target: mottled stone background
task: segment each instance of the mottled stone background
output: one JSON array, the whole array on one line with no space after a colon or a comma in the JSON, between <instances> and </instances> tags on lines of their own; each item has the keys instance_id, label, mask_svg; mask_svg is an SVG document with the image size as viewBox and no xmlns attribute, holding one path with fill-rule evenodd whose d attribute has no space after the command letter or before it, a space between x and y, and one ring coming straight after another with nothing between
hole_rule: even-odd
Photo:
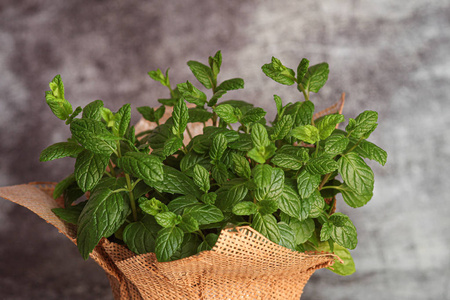
<instances>
[{"instance_id":1,"label":"mottled stone background","mask_svg":"<svg viewBox=\"0 0 450 300\"><path fill-rule=\"evenodd\" d=\"M450 1L403 0L246 1L84 1L0 0L0 186L36 181L58 181L70 172L74 162L69 159L46 163L38 162L39 152L49 145L67 138L70 131L50 111L44 102L44 92L54 75L61 74L66 86L66 97L77 107L100 98L114 111L127 101L134 106L155 105L157 97L166 97L166 92L145 74L150 70L171 67L172 83L194 80L185 62L192 59L204 61L221 48L224 58L222 79L238 76L245 78L247 89L230 94L234 98L244 98L274 112L272 95L276 93L288 102L299 98L295 88L278 85L265 77L259 68L274 55L294 69L303 56L315 63L328 61L331 69L328 85L312 100L321 108L335 102L343 90L348 94L344 115L352 118L365 109L378 110L380 124L370 140L389 151L388 164L383 168L372 162L376 180L374 199L357 212L340 202L340 210L350 215L358 230L360 243L353 253L358 272L348 277L340 277L326 270L316 272L306 287L303 299L450 299L450 253L448 177L450 150L450 136L446 131L450 124ZM102 270L91 261L84 262L73 245L53 228L25 209L0 200L0 299L112 299L108 282ZM133 122L139 119L135 110Z\"/></svg>"}]
</instances>

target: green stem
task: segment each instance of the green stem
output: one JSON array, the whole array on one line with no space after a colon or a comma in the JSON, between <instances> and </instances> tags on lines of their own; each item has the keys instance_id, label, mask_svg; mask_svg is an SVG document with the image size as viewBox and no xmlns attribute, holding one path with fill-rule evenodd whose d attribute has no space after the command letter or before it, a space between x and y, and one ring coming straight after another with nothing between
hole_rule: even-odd
<instances>
[{"instance_id":1,"label":"green stem","mask_svg":"<svg viewBox=\"0 0 450 300\"><path fill-rule=\"evenodd\" d=\"M309 92L308 94L301 83L299 83L298 86L302 92L306 101L309 101Z\"/></svg>"},{"instance_id":2,"label":"green stem","mask_svg":"<svg viewBox=\"0 0 450 300\"><path fill-rule=\"evenodd\" d=\"M314 155L314 157L317 157L319 148L319 141L316 142L316 147Z\"/></svg>"},{"instance_id":3,"label":"green stem","mask_svg":"<svg viewBox=\"0 0 450 300\"><path fill-rule=\"evenodd\" d=\"M344 189L339 186L325 186L321 188L322 190L325 189L333 189L342 190Z\"/></svg>"},{"instance_id":4,"label":"green stem","mask_svg":"<svg viewBox=\"0 0 450 300\"><path fill-rule=\"evenodd\" d=\"M204 235L201 230L197 230L196 232L202 237L203 241L206 241L206 239Z\"/></svg>"},{"instance_id":5,"label":"green stem","mask_svg":"<svg viewBox=\"0 0 450 300\"><path fill-rule=\"evenodd\" d=\"M328 173L323 179L318 188L319 191L323 188L324 184L328 181L330 176L331 176L331 173Z\"/></svg>"},{"instance_id":6,"label":"green stem","mask_svg":"<svg viewBox=\"0 0 450 300\"><path fill-rule=\"evenodd\" d=\"M131 208L132 208L133 218L136 223L137 220L137 215L136 206L134 198L132 186L131 182L130 177L129 175L125 173L125 178L126 178L129 195Z\"/></svg>"},{"instance_id":7,"label":"green stem","mask_svg":"<svg viewBox=\"0 0 450 300\"><path fill-rule=\"evenodd\" d=\"M112 166L112 162L110 159L108 163L112 177L116 177L115 171L113 165Z\"/></svg>"},{"instance_id":8,"label":"green stem","mask_svg":"<svg viewBox=\"0 0 450 300\"><path fill-rule=\"evenodd\" d=\"M356 144L343 154L344 155L345 155L355 149L360 143L363 139L362 137L361 137Z\"/></svg>"},{"instance_id":9,"label":"green stem","mask_svg":"<svg viewBox=\"0 0 450 300\"><path fill-rule=\"evenodd\" d=\"M192 140L193 137L188 126L186 126L186 130L190 139Z\"/></svg>"}]
</instances>

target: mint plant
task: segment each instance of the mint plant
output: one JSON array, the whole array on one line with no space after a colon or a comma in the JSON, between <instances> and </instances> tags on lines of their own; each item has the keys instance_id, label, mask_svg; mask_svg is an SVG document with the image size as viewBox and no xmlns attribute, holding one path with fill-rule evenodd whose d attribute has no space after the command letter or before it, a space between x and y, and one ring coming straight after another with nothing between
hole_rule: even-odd
<instances>
[{"instance_id":1,"label":"mint plant","mask_svg":"<svg viewBox=\"0 0 450 300\"><path fill-rule=\"evenodd\" d=\"M386 152L367 140L377 126L377 112L365 110L354 119L350 118L344 131L335 128L346 120L342 114L330 114L313 120L315 107L310 98L311 93L317 93L327 81L329 70L327 62L310 66L308 59L302 59L295 71L285 66L275 57L261 69L270 78L281 84L296 87L305 100L284 105L280 97L273 95L277 113L274 121L267 123L263 109L241 100L222 100L230 90L243 89L244 81L240 78L217 81L222 65L221 51L208 58L208 65L195 61L189 61L188 66L200 84L196 86L188 81L172 87L167 70L164 74L160 69L148 73L151 78L168 88L170 97L158 100L161 105L157 109L145 106L136 108L145 119L158 124L155 129L136 134L134 127L130 126L131 112L130 104L125 104L116 112L107 109L100 99L74 110L65 97L63 83L59 74L53 79L46 94L46 100L53 113L70 126L71 136L67 141L54 144L42 151L40 161L48 161L65 157L75 157L74 172L56 185L53 196L64 198L65 208L57 208L52 211L62 219L77 226L77 245L82 256L85 260L103 237L124 245L137 254L155 252L159 261L169 261L190 256L213 247L221 230L229 226L250 225L273 242L296 251L335 251L346 263L334 265L334 272L343 275L351 274L355 269L349 251L357 246L357 232L349 217L339 212L335 213L336 195L340 193L345 203L354 208L365 205L373 196L374 174L364 159L374 160L383 165L387 158ZM203 127L203 134L192 136L188 123L197 123ZM164 123L160 121L169 105L173 107L173 113ZM190 142L184 143L184 136L189 136ZM189 108L186 102L196 105ZM88 199L81 197L88 192Z\"/></svg>"}]
</instances>

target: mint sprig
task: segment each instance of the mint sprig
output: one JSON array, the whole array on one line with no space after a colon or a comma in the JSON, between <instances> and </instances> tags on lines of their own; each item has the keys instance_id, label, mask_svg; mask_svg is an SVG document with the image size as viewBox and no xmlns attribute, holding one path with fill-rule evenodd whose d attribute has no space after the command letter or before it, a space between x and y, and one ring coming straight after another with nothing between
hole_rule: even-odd
<instances>
[{"instance_id":1,"label":"mint sprig","mask_svg":"<svg viewBox=\"0 0 450 300\"><path fill-rule=\"evenodd\" d=\"M97 100L74 110L65 97L64 85L59 74L53 79L46 94L46 101L54 114L69 125L72 136L67 141L54 144L41 151L40 161L47 161L67 157L75 158L74 172L55 187L54 198L63 196L66 207L55 209L54 213L64 220L78 225L77 242L81 255L86 259L103 236L124 245L137 254L155 252L158 261L168 261L185 257L213 247L221 230L229 224L250 225L275 243L297 251L314 250L336 251L347 262L333 271L345 276L354 272L354 264L347 249L354 249L357 244L357 231L349 217L341 213L334 213L336 202L335 195L340 194L347 205L357 207L365 205L373 197L374 173L364 159L370 159L384 165L387 159L386 151L366 140L377 127L378 113L368 110L353 118L349 118L345 130L335 129L347 119L342 114L328 114L314 121L315 106L311 94L319 92L328 79L329 69L327 62L313 65L305 58L300 61L295 71L274 57L261 68L264 74L280 84L297 87L305 101L284 104L279 96L273 95L277 114L272 122L267 122L265 110L243 100L227 100L227 91L244 88L244 79L234 78L219 81L223 55L219 51L206 62L189 61L188 66L195 77L172 87L167 70L164 74L160 69L148 73L150 77L168 89L169 96L158 100L162 105L157 108L146 106L136 108L147 121L157 123L154 129L136 134L131 124L131 104L125 104L115 113L105 107L103 101ZM191 122L203 127L203 133L194 137L190 131ZM167 106L173 106L173 113L165 123L161 122ZM85 192L89 192L89 199L76 201Z\"/></svg>"}]
</instances>

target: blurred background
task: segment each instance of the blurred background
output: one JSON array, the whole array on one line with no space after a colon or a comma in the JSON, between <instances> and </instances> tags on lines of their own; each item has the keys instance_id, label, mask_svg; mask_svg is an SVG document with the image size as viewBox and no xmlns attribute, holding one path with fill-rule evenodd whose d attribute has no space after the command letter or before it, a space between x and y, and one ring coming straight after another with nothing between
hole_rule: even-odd
<instances>
[{"instance_id":1,"label":"blurred background","mask_svg":"<svg viewBox=\"0 0 450 300\"><path fill-rule=\"evenodd\" d=\"M132 103L133 123L140 119L135 107L146 105L157 106L157 98L167 98L166 90L148 77L147 71L170 68L172 84L195 80L186 64L189 59L207 62L207 57L222 49L223 62L220 80L241 76L245 81L246 89L227 94L228 98L243 99L269 110L268 121L274 116L273 93L281 96L285 103L298 100L301 96L295 88L279 85L265 76L259 68L274 56L294 70L303 56L314 64L326 61L330 66L329 82L312 100L320 110L338 101L341 92L346 92L345 117L355 117L364 110L379 111L379 126L369 140L388 151L388 161L385 167L369 162L375 173L374 198L365 206L354 211L339 200L338 209L351 217L358 231L359 246L352 252L357 270L352 276L341 277L326 270L317 271L306 286L302 299L450 299L450 217L450 210L446 175L450 166L450 135L445 131L450 125L450 1L401 0L243 1L236 0L218 1L81 1L1 0L0 8L0 187L35 181L59 181L72 171L74 161L69 158L40 164L38 155L46 147L69 137L69 128L53 115L45 103L44 92L55 75L60 73L65 84L66 98L75 106L83 106L96 99L102 99L114 112L124 103ZM24 208L0 199L0 299L113 299L104 271L91 260L84 262L73 244L55 229Z\"/></svg>"}]
</instances>

